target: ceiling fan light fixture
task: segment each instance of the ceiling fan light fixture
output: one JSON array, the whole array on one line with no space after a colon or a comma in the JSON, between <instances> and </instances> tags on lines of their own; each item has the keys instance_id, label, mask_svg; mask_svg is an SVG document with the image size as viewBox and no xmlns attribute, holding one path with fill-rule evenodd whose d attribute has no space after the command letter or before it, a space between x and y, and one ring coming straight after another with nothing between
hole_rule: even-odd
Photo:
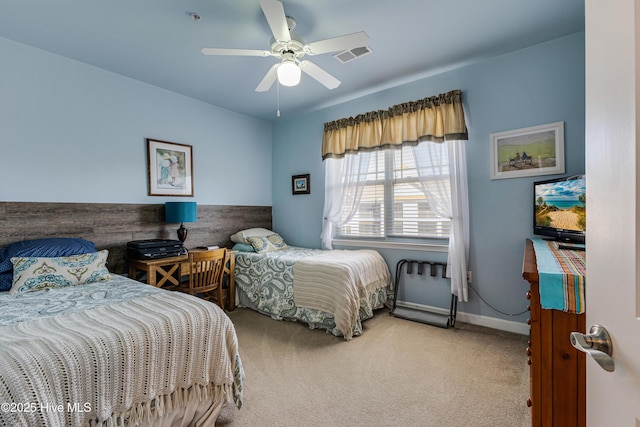
<instances>
[{"instance_id":1,"label":"ceiling fan light fixture","mask_svg":"<svg viewBox=\"0 0 640 427\"><path fill-rule=\"evenodd\" d=\"M301 77L301 71L298 65L292 60L284 59L277 69L277 74L279 83L284 86L295 86L299 84Z\"/></svg>"}]
</instances>

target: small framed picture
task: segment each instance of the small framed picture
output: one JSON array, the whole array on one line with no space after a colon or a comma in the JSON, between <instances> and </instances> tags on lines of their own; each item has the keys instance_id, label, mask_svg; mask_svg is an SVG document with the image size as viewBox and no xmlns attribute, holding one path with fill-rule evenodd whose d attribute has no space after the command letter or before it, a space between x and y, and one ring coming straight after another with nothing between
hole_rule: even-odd
<instances>
[{"instance_id":1,"label":"small framed picture","mask_svg":"<svg viewBox=\"0 0 640 427\"><path fill-rule=\"evenodd\" d=\"M517 178L540 175L561 174L565 172L564 151L564 126L563 121L549 124L496 133L490 135L491 173L491 179Z\"/></svg>"},{"instance_id":2,"label":"small framed picture","mask_svg":"<svg viewBox=\"0 0 640 427\"><path fill-rule=\"evenodd\" d=\"M148 196L193 196L193 176L192 147L188 145L150 139L147 139L148 173Z\"/></svg>"},{"instance_id":3,"label":"small framed picture","mask_svg":"<svg viewBox=\"0 0 640 427\"><path fill-rule=\"evenodd\" d=\"M302 175L296 175L292 176L292 195L305 194L310 194L310 174L304 174Z\"/></svg>"}]
</instances>

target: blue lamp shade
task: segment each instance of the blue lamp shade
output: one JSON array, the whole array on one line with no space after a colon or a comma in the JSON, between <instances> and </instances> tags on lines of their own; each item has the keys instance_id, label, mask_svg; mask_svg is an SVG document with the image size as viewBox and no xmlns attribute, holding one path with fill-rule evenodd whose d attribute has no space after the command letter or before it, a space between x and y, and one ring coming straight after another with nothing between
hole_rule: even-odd
<instances>
[{"instance_id":1,"label":"blue lamp shade","mask_svg":"<svg viewBox=\"0 0 640 427\"><path fill-rule=\"evenodd\" d=\"M183 225L184 222L196 222L197 216L197 206L196 202L165 202L165 221L168 223L181 223L180 227L177 231L178 238L183 244L187 237L187 230Z\"/></svg>"},{"instance_id":2,"label":"blue lamp shade","mask_svg":"<svg viewBox=\"0 0 640 427\"><path fill-rule=\"evenodd\" d=\"M196 202L165 202L165 221L168 223L173 223L196 222L197 216L197 206Z\"/></svg>"}]
</instances>

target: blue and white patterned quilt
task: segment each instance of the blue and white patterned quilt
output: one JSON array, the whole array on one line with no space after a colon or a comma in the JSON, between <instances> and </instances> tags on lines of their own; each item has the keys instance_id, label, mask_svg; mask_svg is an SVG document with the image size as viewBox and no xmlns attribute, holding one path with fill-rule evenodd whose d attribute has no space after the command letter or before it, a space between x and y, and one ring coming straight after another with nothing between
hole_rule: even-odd
<instances>
[{"instance_id":1,"label":"blue and white patterned quilt","mask_svg":"<svg viewBox=\"0 0 640 427\"><path fill-rule=\"evenodd\" d=\"M90 425L98 427L125 425L125 421L138 420L141 424L149 425L163 415L166 408L179 408L208 399L211 405L209 423L213 424L218 412L214 409L227 402L242 406L243 371L234 325L226 314L215 304L187 294L159 289L122 276L112 275L113 279L105 282L29 292L13 295L0 291L0 400L9 410L0 412L0 426L77 426ZM78 404L80 411L68 410ZM46 410L49 406L62 409Z\"/></svg>"},{"instance_id":2,"label":"blue and white patterned quilt","mask_svg":"<svg viewBox=\"0 0 640 427\"><path fill-rule=\"evenodd\" d=\"M100 283L86 284L78 286L21 293L17 295L11 295L7 292L0 292L0 327L16 323L69 313L78 312L105 305L114 304L156 294L164 291L118 275L112 275L112 280Z\"/></svg>"},{"instance_id":3,"label":"blue and white patterned quilt","mask_svg":"<svg viewBox=\"0 0 640 427\"><path fill-rule=\"evenodd\" d=\"M325 250L294 247L290 246L286 249L264 253L246 252L237 252L235 256L235 279L238 292L240 297L239 304L271 316L275 319L296 320L306 323L312 328L318 328L325 329L338 337L343 335L336 326L335 320L331 314L316 310L297 307L294 302L294 267L296 262L303 258L325 253ZM361 321L373 317L373 311L383 307L392 292L390 283L389 286L372 293L368 299L361 299L358 319L353 328L353 336L362 335L362 325Z\"/></svg>"}]
</instances>

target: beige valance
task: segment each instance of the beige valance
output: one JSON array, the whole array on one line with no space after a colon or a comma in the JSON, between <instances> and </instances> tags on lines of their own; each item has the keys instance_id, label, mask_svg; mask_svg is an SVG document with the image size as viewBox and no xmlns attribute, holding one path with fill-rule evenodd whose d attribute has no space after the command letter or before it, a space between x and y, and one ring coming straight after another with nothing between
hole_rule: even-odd
<instances>
[{"instance_id":1,"label":"beige valance","mask_svg":"<svg viewBox=\"0 0 640 427\"><path fill-rule=\"evenodd\" d=\"M441 142L448 140L467 140L468 136L461 99L461 90L455 90L447 93L393 106L388 109L371 112L352 117L325 123L322 147L322 159L343 157L347 153L413 144L427 140Z\"/></svg>"}]
</instances>

